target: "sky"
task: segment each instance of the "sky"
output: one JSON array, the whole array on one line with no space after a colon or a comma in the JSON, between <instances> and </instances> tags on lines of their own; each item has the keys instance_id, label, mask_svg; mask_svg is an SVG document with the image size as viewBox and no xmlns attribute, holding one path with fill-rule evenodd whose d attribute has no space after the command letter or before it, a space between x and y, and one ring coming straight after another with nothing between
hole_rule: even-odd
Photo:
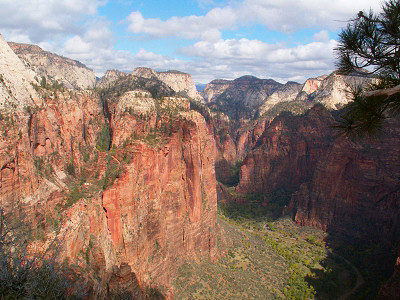
<instances>
[{"instance_id":1,"label":"sky","mask_svg":"<svg viewBox=\"0 0 400 300\"><path fill-rule=\"evenodd\" d=\"M381 0L188 0L184 1L172 0L113 0L0 0L0 32L7 41L36 44L45 50L77 60L89 66L100 78L109 68L131 73L136 67L149 67L158 71L177 70L191 74L196 83L207 83L214 79L234 79L244 75L251 75L261 78L271 78L283 83L287 81L303 82L308 78L331 73L335 68L335 56L333 50L337 44L338 33L346 26L348 20L355 16L360 10L379 12L381 7Z\"/></svg>"}]
</instances>

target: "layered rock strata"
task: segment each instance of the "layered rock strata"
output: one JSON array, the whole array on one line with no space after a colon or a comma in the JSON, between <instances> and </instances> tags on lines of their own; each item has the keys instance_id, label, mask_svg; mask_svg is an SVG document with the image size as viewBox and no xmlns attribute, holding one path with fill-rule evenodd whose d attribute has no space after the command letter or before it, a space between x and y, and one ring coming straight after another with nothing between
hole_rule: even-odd
<instances>
[{"instance_id":1,"label":"layered rock strata","mask_svg":"<svg viewBox=\"0 0 400 300\"><path fill-rule=\"evenodd\" d=\"M150 78L156 78L168 85L173 90L177 93L182 93L197 101L203 102L204 100L197 90L194 82L192 78L189 74L177 71L157 72L149 68L138 67L134 70L132 74L139 77Z\"/></svg>"},{"instance_id":2,"label":"layered rock strata","mask_svg":"<svg viewBox=\"0 0 400 300\"><path fill-rule=\"evenodd\" d=\"M37 87L37 93L28 80L29 73L6 43L1 43L0 56L7 62L1 70L7 85L11 87L14 79L22 95L15 95L14 100L24 104L16 115L14 107L4 106L0 120L3 139L0 140L0 203L7 211L19 211L47 241L41 240L35 241L38 248L42 248L57 236L61 241L61 258L67 258L86 269L90 295L95 298L116 297L122 292L129 292L140 300L157 291L169 299L173 299L172 281L175 267L186 259L195 259L203 256L212 257L216 255L217 204L214 162L215 158L215 144L212 127L199 112L191 110L188 99L170 96L171 90L156 80L130 78L123 82L125 89L103 90L101 97L92 91L61 91L57 89ZM161 87L156 100L147 88ZM36 95L39 106L30 98Z\"/></svg>"},{"instance_id":3,"label":"layered rock strata","mask_svg":"<svg viewBox=\"0 0 400 300\"><path fill-rule=\"evenodd\" d=\"M32 70L37 74L45 78L49 85L56 81L66 88L75 89L81 89L94 88L96 81L96 77L93 71L81 63L80 62L45 51L36 45L24 44L9 42L11 48L20 58L25 64L27 68Z\"/></svg>"},{"instance_id":4,"label":"layered rock strata","mask_svg":"<svg viewBox=\"0 0 400 300\"><path fill-rule=\"evenodd\" d=\"M126 73L124 73L117 70L107 70L103 77L100 78L96 83L96 88L106 88L112 85L112 83L119 79L119 78L129 75Z\"/></svg>"}]
</instances>

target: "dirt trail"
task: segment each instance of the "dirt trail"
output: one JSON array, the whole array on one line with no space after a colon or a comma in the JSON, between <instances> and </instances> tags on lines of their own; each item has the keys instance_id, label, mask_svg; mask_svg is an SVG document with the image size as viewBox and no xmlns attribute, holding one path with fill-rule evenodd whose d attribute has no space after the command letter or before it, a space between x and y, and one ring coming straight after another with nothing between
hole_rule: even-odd
<instances>
[{"instance_id":1,"label":"dirt trail","mask_svg":"<svg viewBox=\"0 0 400 300\"><path fill-rule=\"evenodd\" d=\"M358 288L365 282L363 277L357 268L349 261L343 257L337 254L332 254L343 259L347 264L351 266L354 272L356 272L357 276L357 278L355 286L351 289L350 289L338 298L338 300L345 300L354 293L355 293Z\"/></svg>"}]
</instances>

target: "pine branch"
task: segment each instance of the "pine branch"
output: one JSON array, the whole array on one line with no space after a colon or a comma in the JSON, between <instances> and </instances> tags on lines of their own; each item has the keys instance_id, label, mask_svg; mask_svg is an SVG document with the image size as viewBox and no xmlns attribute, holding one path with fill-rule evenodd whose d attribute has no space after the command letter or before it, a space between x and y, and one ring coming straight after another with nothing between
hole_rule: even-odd
<instances>
[{"instance_id":1,"label":"pine branch","mask_svg":"<svg viewBox=\"0 0 400 300\"><path fill-rule=\"evenodd\" d=\"M368 97L387 96L391 96L395 94L400 93L400 84L396 86L391 88L381 89L371 91L367 91L363 93L363 96Z\"/></svg>"}]
</instances>

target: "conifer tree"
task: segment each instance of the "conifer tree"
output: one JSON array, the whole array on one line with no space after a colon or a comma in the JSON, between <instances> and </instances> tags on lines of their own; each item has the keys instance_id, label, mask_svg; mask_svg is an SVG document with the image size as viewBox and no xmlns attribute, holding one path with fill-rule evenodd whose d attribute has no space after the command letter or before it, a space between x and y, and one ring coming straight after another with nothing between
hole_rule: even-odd
<instances>
[{"instance_id":1,"label":"conifer tree","mask_svg":"<svg viewBox=\"0 0 400 300\"><path fill-rule=\"evenodd\" d=\"M342 130L345 134L361 136L366 134L375 135L384 128L385 119L396 117L400 114L400 0L389 0L383 3L381 13L375 14L371 9L369 13L361 10L355 18L351 19L339 35L339 44L335 51L338 59L337 66L340 73L345 74L356 73L373 76L378 79L365 89L357 88L352 91L354 101L350 102L346 107L342 115L342 119L336 127Z\"/></svg>"}]
</instances>

